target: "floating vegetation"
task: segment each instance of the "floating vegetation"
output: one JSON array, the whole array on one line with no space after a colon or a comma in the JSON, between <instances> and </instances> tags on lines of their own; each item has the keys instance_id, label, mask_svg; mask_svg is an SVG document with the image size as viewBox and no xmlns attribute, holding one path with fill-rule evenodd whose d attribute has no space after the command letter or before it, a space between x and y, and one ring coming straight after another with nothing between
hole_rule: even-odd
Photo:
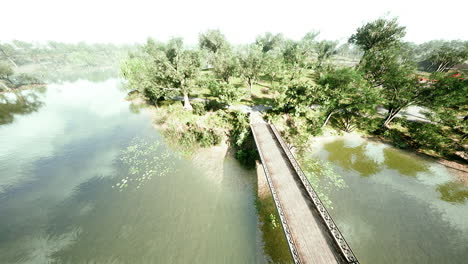
<instances>
[{"instance_id":1,"label":"floating vegetation","mask_svg":"<svg viewBox=\"0 0 468 264\"><path fill-rule=\"evenodd\" d=\"M170 173L174 172L175 159L179 158L161 144L159 140L155 139L148 139L134 138L128 147L121 152L120 160L128 169L128 175L111 187L121 191L130 186L134 186L137 190L144 184L156 177L160 177L168 175Z\"/></svg>"},{"instance_id":2,"label":"floating vegetation","mask_svg":"<svg viewBox=\"0 0 468 264\"><path fill-rule=\"evenodd\" d=\"M272 225L272 228L275 229L278 225L276 218L277 217L273 214L270 214L269 217L270 221Z\"/></svg>"}]
</instances>

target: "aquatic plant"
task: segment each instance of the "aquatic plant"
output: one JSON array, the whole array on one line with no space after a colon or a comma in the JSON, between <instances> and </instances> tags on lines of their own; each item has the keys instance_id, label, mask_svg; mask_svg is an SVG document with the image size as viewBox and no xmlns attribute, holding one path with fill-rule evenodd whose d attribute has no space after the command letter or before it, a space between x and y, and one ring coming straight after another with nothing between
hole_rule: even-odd
<instances>
[{"instance_id":1,"label":"aquatic plant","mask_svg":"<svg viewBox=\"0 0 468 264\"><path fill-rule=\"evenodd\" d=\"M128 174L111 187L118 189L121 191L125 188L133 185L138 189L144 184L156 177L160 177L168 175L170 173L174 172L174 162L178 157L167 149L156 139L150 139L134 138L128 147L121 151L120 160L128 169Z\"/></svg>"}]
</instances>

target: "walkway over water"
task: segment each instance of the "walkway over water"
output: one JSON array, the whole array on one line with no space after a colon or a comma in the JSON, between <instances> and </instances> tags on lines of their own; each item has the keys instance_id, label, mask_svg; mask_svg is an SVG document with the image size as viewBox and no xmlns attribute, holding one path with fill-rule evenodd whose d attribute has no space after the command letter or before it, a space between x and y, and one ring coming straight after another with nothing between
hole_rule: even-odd
<instances>
[{"instance_id":1,"label":"walkway over water","mask_svg":"<svg viewBox=\"0 0 468 264\"><path fill-rule=\"evenodd\" d=\"M267 180L275 202L294 262L299 263L359 263L320 200L303 173L294 157L274 126L259 120L254 121L255 116L252 120L251 127L261 159Z\"/></svg>"}]
</instances>

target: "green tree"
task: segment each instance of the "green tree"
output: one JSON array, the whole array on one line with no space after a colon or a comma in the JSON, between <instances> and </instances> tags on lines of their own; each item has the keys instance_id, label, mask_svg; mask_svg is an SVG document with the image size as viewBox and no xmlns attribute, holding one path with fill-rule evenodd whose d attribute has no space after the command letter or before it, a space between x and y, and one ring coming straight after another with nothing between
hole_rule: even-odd
<instances>
[{"instance_id":1,"label":"green tree","mask_svg":"<svg viewBox=\"0 0 468 264\"><path fill-rule=\"evenodd\" d=\"M356 33L350 37L349 42L355 44L361 48L366 53L373 49L378 49L382 50L397 45L401 44L401 39L405 36L406 32L406 28L398 24L397 18L390 19L380 18L379 19L372 21L357 29Z\"/></svg>"},{"instance_id":2,"label":"green tree","mask_svg":"<svg viewBox=\"0 0 468 264\"><path fill-rule=\"evenodd\" d=\"M286 89L285 91L275 98L276 102L276 108L284 112L293 113L300 115L304 115L311 107L315 103L318 101L318 96L320 92L320 87L314 83L310 81L293 81Z\"/></svg>"},{"instance_id":3,"label":"green tree","mask_svg":"<svg viewBox=\"0 0 468 264\"><path fill-rule=\"evenodd\" d=\"M352 118L358 118L368 113L374 112L378 99L378 94L364 78L359 72L351 68L343 68L341 69L333 69L328 71L317 79L316 82L321 86L319 102L320 106L326 114L326 118L322 126L326 126L330 119L334 115L339 115L345 131L350 132L352 129Z\"/></svg>"},{"instance_id":4,"label":"green tree","mask_svg":"<svg viewBox=\"0 0 468 264\"><path fill-rule=\"evenodd\" d=\"M447 71L456 65L462 63L468 59L468 40L461 43L457 43L457 41L452 42L447 42L443 43L440 47L433 50L427 55L427 60L430 64L430 68L438 72L445 72Z\"/></svg>"},{"instance_id":5,"label":"green tree","mask_svg":"<svg viewBox=\"0 0 468 264\"><path fill-rule=\"evenodd\" d=\"M284 59L280 51L278 50L272 50L270 51L264 55L263 66L264 64L263 71L263 75L270 79L271 86L272 88L276 88L274 84L275 81L282 80L284 76L285 68Z\"/></svg>"},{"instance_id":6,"label":"green tree","mask_svg":"<svg viewBox=\"0 0 468 264\"><path fill-rule=\"evenodd\" d=\"M257 46L261 47L262 52L265 53L272 51L276 49L280 49L283 44L284 40L284 38L282 34L278 34L274 35L269 32L264 33L266 34L257 37L255 43Z\"/></svg>"},{"instance_id":7,"label":"green tree","mask_svg":"<svg viewBox=\"0 0 468 264\"><path fill-rule=\"evenodd\" d=\"M337 54L337 42L333 41L324 40L319 42L316 45L317 61L316 65L317 69L321 69L323 64L327 62L333 55Z\"/></svg>"},{"instance_id":8,"label":"green tree","mask_svg":"<svg viewBox=\"0 0 468 264\"><path fill-rule=\"evenodd\" d=\"M213 71L215 75L226 83L230 83L230 78L236 76L239 71L239 61L237 57L233 53L231 50L221 50L214 54L212 59Z\"/></svg>"},{"instance_id":9,"label":"green tree","mask_svg":"<svg viewBox=\"0 0 468 264\"><path fill-rule=\"evenodd\" d=\"M224 35L218 30L209 30L199 35L199 45L201 49L204 49L208 51L213 53L217 53L221 50L230 48L229 47L229 45Z\"/></svg>"},{"instance_id":10,"label":"green tree","mask_svg":"<svg viewBox=\"0 0 468 264\"><path fill-rule=\"evenodd\" d=\"M263 55L261 50L258 46L254 45L250 45L241 50L239 55L240 65L241 66L240 70L242 75L246 81L249 89L250 94L252 94L252 89L253 85L257 80L262 72L263 62Z\"/></svg>"},{"instance_id":11,"label":"green tree","mask_svg":"<svg viewBox=\"0 0 468 264\"><path fill-rule=\"evenodd\" d=\"M200 60L198 51L185 49L183 45L183 40L179 38L173 38L165 44L157 43L150 39L147 42L141 49L142 55L137 59L129 59L126 63L123 70L124 77L131 81L134 86L137 80L144 80L143 86L136 86L144 89L145 92L153 90L156 98L166 97L177 91L183 96L184 102L184 108L191 110L192 108L188 96L199 74L200 68ZM138 73L138 69L142 69L141 73Z\"/></svg>"},{"instance_id":12,"label":"green tree","mask_svg":"<svg viewBox=\"0 0 468 264\"><path fill-rule=\"evenodd\" d=\"M316 43L315 39L318 35L318 32L309 32L299 41L287 40L284 43L283 50L282 48L284 62L287 69L290 74L290 80L298 79L302 76L304 69L311 68L315 59L315 47Z\"/></svg>"},{"instance_id":13,"label":"green tree","mask_svg":"<svg viewBox=\"0 0 468 264\"><path fill-rule=\"evenodd\" d=\"M383 123L383 127L387 127L400 112L403 109L413 104L419 104L424 102L426 98L423 93L424 85L420 83L415 73L415 66L410 63L402 63L397 49L393 49L382 52L373 52L365 55L365 62L361 65L363 70L367 73L371 82L375 85L379 85L384 107L389 111Z\"/></svg>"},{"instance_id":14,"label":"green tree","mask_svg":"<svg viewBox=\"0 0 468 264\"><path fill-rule=\"evenodd\" d=\"M441 124L451 129L454 134L458 134L460 137L460 142L456 143L463 146L468 134L468 127L467 123L468 115L468 100L466 96L468 93L468 79L465 74L460 74L457 76L452 73L440 73L438 72L431 75L429 79L436 80L426 85L432 86L432 88L425 91L425 96L430 99L425 102L424 106L428 107L432 110L434 114L432 118L436 123Z\"/></svg>"}]
</instances>

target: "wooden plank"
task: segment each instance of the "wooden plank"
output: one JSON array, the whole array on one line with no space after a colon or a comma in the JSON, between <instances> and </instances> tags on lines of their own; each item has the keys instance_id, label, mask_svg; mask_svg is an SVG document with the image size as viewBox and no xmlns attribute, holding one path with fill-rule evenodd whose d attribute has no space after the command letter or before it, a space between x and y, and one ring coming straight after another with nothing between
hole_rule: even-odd
<instances>
[{"instance_id":1,"label":"wooden plank","mask_svg":"<svg viewBox=\"0 0 468 264\"><path fill-rule=\"evenodd\" d=\"M261 150L265 162L264 167L268 170L277 193L278 198L283 206L283 211L288 224L302 263L312 263L316 264L327 263L347 263L344 259L335 246L333 240L326 227L321 220L319 215L300 182L299 182L289 161L268 125L264 123L251 124L255 135L257 145Z\"/></svg>"}]
</instances>

